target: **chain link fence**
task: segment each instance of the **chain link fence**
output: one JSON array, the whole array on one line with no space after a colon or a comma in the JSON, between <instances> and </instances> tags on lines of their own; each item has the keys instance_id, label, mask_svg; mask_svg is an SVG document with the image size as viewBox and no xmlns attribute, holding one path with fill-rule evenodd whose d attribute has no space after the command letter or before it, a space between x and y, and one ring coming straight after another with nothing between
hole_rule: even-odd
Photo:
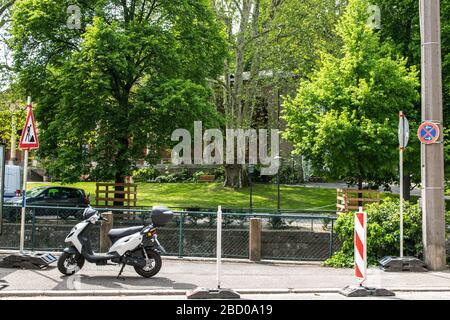
<instances>
[{"instance_id":1,"label":"chain link fence","mask_svg":"<svg viewBox=\"0 0 450 320\"><path fill-rule=\"evenodd\" d=\"M249 249L250 218L260 218L262 227L261 238L262 259L313 260L321 261L327 259L339 248L339 244L333 232L333 226L336 216L328 212L286 213L253 212L252 214L246 213L242 210L232 210L223 209L222 246L223 257L249 259ZM182 257L216 257L216 212L211 209L204 209L200 211L181 211L173 207L174 215L172 221L163 227L158 228L158 239L167 251L167 255ZM60 250L67 246L63 241L73 227L82 219L83 208L55 207L37 207L29 206L26 212L25 239L25 250ZM16 206L4 206L3 232L0 236L0 249L18 249L20 236L20 216L21 208ZM129 209L108 209L100 208L99 212L113 212L113 222L114 228L123 228L133 226L150 224L151 208ZM92 228L91 240L94 251L99 251L99 241L100 227Z\"/></svg>"}]
</instances>

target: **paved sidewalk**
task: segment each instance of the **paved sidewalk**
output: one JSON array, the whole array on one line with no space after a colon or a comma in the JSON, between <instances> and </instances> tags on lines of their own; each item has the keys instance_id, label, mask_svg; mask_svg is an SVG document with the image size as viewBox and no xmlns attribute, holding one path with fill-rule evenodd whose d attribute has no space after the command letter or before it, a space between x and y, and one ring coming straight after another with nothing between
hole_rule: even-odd
<instances>
[{"instance_id":1,"label":"paved sidewalk","mask_svg":"<svg viewBox=\"0 0 450 320\"><path fill-rule=\"evenodd\" d=\"M147 279L138 276L132 267L127 266L124 272L125 280L115 279L119 271L119 266L98 266L87 263L79 273L69 277L61 275L55 266L42 270L32 270L0 269L0 284L5 282L8 286L0 290L0 297L10 296L55 295L77 295L81 296L92 295L102 296L123 295L135 296L144 295L184 295L185 292L197 287L216 287L216 266L213 262L205 261L188 261L168 259L164 259L161 272L153 278ZM223 267L222 287L232 288L243 294L335 293L346 285L356 284L352 269L341 269L327 268L316 265L267 264L224 262ZM367 285L386 288L399 292L450 292L450 271L418 273L387 273L375 268L368 269L368 278Z\"/></svg>"}]
</instances>

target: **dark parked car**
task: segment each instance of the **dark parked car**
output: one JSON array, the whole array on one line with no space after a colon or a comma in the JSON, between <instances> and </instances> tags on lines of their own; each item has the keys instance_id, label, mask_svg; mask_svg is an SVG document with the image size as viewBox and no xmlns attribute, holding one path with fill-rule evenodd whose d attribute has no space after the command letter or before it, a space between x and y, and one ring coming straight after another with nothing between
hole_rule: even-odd
<instances>
[{"instance_id":1,"label":"dark parked car","mask_svg":"<svg viewBox=\"0 0 450 320\"><path fill-rule=\"evenodd\" d=\"M27 208L32 207L27 210L28 217L32 212L33 209L36 216L51 215L56 215L64 219L73 216L77 218L81 218L85 207L89 206L89 197L85 194L84 190L75 188L55 186L45 186L31 189L26 194L26 200ZM22 196L5 199L4 203L6 206L4 212L5 218L9 220L17 220L20 213L20 207L22 206ZM69 207L75 209L45 208L33 208L34 206L53 207ZM18 206L19 208L11 208L10 205ZM75 208L82 208L78 210Z\"/></svg>"}]
</instances>

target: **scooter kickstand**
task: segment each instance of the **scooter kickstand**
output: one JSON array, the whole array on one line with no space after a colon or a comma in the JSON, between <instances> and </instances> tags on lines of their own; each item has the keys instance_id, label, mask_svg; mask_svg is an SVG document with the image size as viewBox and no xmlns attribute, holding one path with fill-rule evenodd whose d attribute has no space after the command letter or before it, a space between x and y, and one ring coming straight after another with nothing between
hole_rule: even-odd
<instances>
[{"instance_id":1,"label":"scooter kickstand","mask_svg":"<svg viewBox=\"0 0 450 320\"><path fill-rule=\"evenodd\" d=\"M123 263L119 273L117 277L118 280L125 280L125 277L120 278L122 277L120 277L123 271L126 264L124 263Z\"/></svg>"}]
</instances>

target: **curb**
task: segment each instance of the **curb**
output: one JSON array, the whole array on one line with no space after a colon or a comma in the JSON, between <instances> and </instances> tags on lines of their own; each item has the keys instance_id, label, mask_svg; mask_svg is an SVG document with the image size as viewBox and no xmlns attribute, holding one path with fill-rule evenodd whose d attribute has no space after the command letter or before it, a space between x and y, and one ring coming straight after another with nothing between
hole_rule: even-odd
<instances>
[{"instance_id":1,"label":"curb","mask_svg":"<svg viewBox=\"0 0 450 320\"><path fill-rule=\"evenodd\" d=\"M10 291L0 291L0 298L11 297L66 297L75 296L80 297L85 296L104 297L108 296L112 297L117 296L168 296L184 296L191 290L52 290L14 290ZM301 289L237 289L236 292L242 295L275 294L310 294L314 293L318 294L331 293L339 293L341 289L335 288L305 288ZM388 290L396 292L450 292L450 287L420 288L387 288Z\"/></svg>"},{"instance_id":2,"label":"curb","mask_svg":"<svg viewBox=\"0 0 450 320\"><path fill-rule=\"evenodd\" d=\"M247 259L229 258L221 258L222 262L238 263L272 265L303 265L318 266L322 266L322 261L305 261L283 260L270 260L252 261ZM163 259L168 260L184 261L195 262L207 262L216 263L216 258L196 257L185 257L167 256L163 256Z\"/></svg>"}]
</instances>

